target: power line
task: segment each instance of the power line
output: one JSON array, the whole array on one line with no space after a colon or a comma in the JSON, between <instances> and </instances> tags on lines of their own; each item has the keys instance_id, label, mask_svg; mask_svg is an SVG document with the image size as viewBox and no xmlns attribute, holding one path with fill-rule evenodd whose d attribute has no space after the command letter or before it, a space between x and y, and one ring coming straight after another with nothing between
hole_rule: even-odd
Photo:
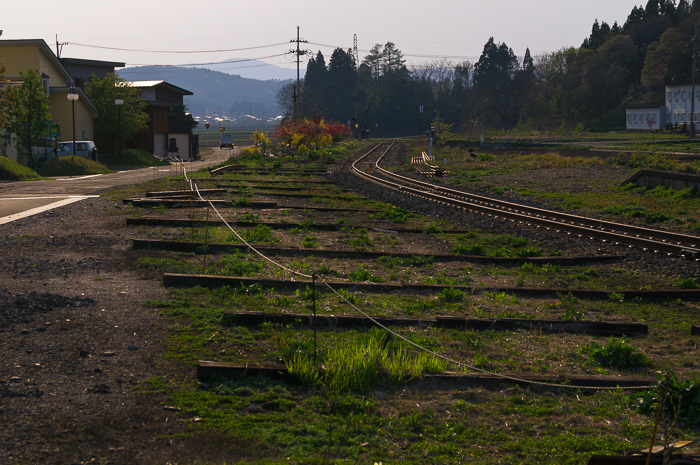
<instances>
[{"instance_id":1,"label":"power line","mask_svg":"<svg viewBox=\"0 0 700 465\"><path fill-rule=\"evenodd\" d=\"M145 50L121 48L100 46L72 42L68 42L65 44L72 45L93 48L121 51L153 53L191 54L194 53L212 53L229 52L251 50L286 45L286 43L280 43L243 48L233 49L220 49L208 50L186 51L177 51L149 50Z\"/></svg>"}]
</instances>

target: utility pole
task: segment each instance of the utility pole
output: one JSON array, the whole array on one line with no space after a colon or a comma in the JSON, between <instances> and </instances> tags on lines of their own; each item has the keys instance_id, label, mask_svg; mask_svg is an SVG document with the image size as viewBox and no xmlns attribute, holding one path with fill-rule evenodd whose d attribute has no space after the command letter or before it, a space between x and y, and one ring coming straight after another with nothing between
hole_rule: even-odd
<instances>
[{"instance_id":1,"label":"utility pole","mask_svg":"<svg viewBox=\"0 0 700 465\"><path fill-rule=\"evenodd\" d=\"M359 54L358 49L357 34L354 34L353 43L353 55L355 60L355 64L356 68L359 68L360 63L359 62Z\"/></svg>"},{"instance_id":2,"label":"utility pole","mask_svg":"<svg viewBox=\"0 0 700 465\"><path fill-rule=\"evenodd\" d=\"M60 60L60 57L63 45L65 45L68 43L59 43L58 40L57 33L56 35L56 55ZM3 31L0 31L0 35L1 33Z\"/></svg>"},{"instance_id":3,"label":"utility pole","mask_svg":"<svg viewBox=\"0 0 700 465\"><path fill-rule=\"evenodd\" d=\"M293 98L294 102L293 113L293 120L298 120L298 93L300 89L300 57L309 53L312 53L308 50L300 50L299 43L308 43L308 41L300 39L299 32L299 25L297 28L297 38L289 41L292 42L296 42L296 50L291 50L287 53L292 53L296 55L297 72L297 76L296 83L294 87L294 91Z\"/></svg>"},{"instance_id":4,"label":"utility pole","mask_svg":"<svg viewBox=\"0 0 700 465\"><path fill-rule=\"evenodd\" d=\"M697 53L700 46L700 39L697 34L697 27L696 27L694 36L691 40L691 44L693 48L692 75L691 106L690 118L689 131L689 137L695 137L695 126L694 128L695 120L695 102L696 98L695 91L696 60Z\"/></svg>"}]
</instances>

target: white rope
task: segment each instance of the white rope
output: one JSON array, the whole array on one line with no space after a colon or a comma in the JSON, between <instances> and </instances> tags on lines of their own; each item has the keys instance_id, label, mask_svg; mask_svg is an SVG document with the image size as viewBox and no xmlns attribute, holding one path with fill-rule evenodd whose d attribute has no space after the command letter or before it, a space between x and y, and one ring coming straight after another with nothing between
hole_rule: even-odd
<instances>
[{"instance_id":1,"label":"white rope","mask_svg":"<svg viewBox=\"0 0 700 465\"><path fill-rule=\"evenodd\" d=\"M235 235L238 239L259 256L270 263L286 271L295 275L310 279L312 279L312 276L297 272L271 259L263 254L250 244L234 229L230 225L216 208L209 199L204 199L198 189L198 187L194 181L187 178L186 169L183 167L185 179L189 180L191 190L195 191L200 199L207 202L224 223ZM195 189L191 189L193 185Z\"/></svg>"},{"instance_id":2,"label":"white rope","mask_svg":"<svg viewBox=\"0 0 700 465\"><path fill-rule=\"evenodd\" d=\"M419 350L435 357L441 359L454 366L519 383L550 387L555 387L571 389L584 389L602 391L609 391L623 389L619 387L595 386L579 386L549 383L519 378L490 371L459 361L426 348L412 341L400 334L383 325L349 301L325 280L320 280L320 283L324 285L340 298L350 307L354 309L380 328L386 331L393 336L403 341ZM267 257L243 239L239 233L229 225L229 224L215 207L209 199L204 199L198 189L198 187L193 180L187 177L186 169L183 165L183 172L185 179L189 181L191 191L195 191L200 199L207 202L229 229L249 248L262 258L272 264L295 275L313 280L313 276L297 272L278 263ZM628 386L623 388L627 390L647 390L653 387L646 384L646 386L641 385L639 386Z\"/></svg>"}]
</instances>

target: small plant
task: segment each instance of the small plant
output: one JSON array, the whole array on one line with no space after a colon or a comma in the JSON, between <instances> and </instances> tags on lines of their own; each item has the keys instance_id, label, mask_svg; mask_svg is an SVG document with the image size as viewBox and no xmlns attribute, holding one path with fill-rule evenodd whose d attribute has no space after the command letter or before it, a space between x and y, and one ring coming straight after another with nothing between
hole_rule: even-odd
<instances>
[{"instance_id":1,"label":"small plant","mask_svg":"<svg viewBox=\"0 0 700 465\"><path fill-rule=\"evenodd\" d=\"M347 277L350 281L357 282L367 282L365 281L374 282L383 282L383 278L372 275L369 271L365 270L361 265L357 270L354 270L347 273Z\"/></svg>"},{"instance_id":2,"label":"small plant","mask_svg":"<svg viewBox=\"0 0 700 465\"><path fill-rule=\"evenodd\" d=\"M510 296L504 292L496 293L498 292L484 292L484 295L496 301L500 304L509 304L513 305L517 303L517 299L514 294Z\"/></svg>"},{"instance_id":3,"label":"small plant","mask_svg":"<svg viewBox=\"0 0 700 465\"><path fill-rule=\"evenodd\" d=\"M429 226L423 230L423 233L428 234L441 234L442 232L442 230L436 226L432 225Z\"/></svg>"},{"instance_id":4,"label":"small plant","mask_svg":"<svg viewBox=\"0 0 700 465\"><path fill-rule=\"evenodd\" d=\"M364 250L369 247L373 247L374 245L366 234L363 234L355 239L349 241L349 245L353 246L357 250Z\"/></svg>"},{"instance_id":5,"label":"small plant","mask_svg":"<svg viewBox=\"0 0 700 465\"><path fill-rule=\"evenodd\" d=\"M522 275L517 278L516 283L517 286L520 287L524 286L524 275L523 277Z\"/></svg>"},{"instance_id":6,"label":"small plant","mask_svg":"<svg viewBox=\"0 0 700 465\"><path fill-rule=\"evenodd\" d=\"M485 255L486 251L485 247L480 244L474 244L467 246L463 245L459 245L451 249L450 253L456 255Z\"/></svg>"},{"instance_id":7,"label":"small plant","mask_svg":"<svg viewBox=\"0 0 700 465\"><path fill-rule=\"evenodd\" d=\"M591 342L589 345L580 347L580 354L589 356L588 363L595 366L614 368L640 368L649 366L651 362L647 356L642 353L638 353L637 349L627 344L624 336L617 340L616 341L612 335L606 344L602 346L595 342Z\"/></svg>"},{"instance_id":8,"label":"small plant","mask_svg":"<svg viewBox=\"0 0 700 465\"><path fill-rule=\"evenodd\" d=\"M243 234L244 239L248 242L253 243L272 243L276 242L276 241L269 226L261 224L257 224L253 230L247 231Z\"/></svg>"},{"instance_id":9,"label":"small plant","mask_svg":"<svg viewBox=\"0 0 700 465\"><path fill-rule=\"evenodd\" d=\"M312 301L314 293L313 289L310 288L309 285L306 285L305 289L296 289L295 293L298 299L304 301Z\"/></svg>"},{"instance_id":10,"label":"small plant","mask_svg":"<svg viewBox=\"0 0 700 465\"><path fill-rule=\"evenodd\" d=\"M327 276L332 276L337 277L341 274L322 263L319 267L318 272L320 275Z\"/></svg>"},{"instance_id":11,"label":"small plant","mask_svg":"<svg viewBox=\"0 0 700 465\"><path fill-rule=\"evenodd\" d=\"M681 278L677 283L673 286L679 289L700 289L700 283L697 283L695 279L692 277Z\"/></svg>"},{"instance_id":12,"label":"small plant","mask_svg":"<svg viewBox=\"0 0 700 465\"><path fill-rule=\"evenodd\" d=\"M340 289L336 292L343 298L339 298L339 299L342 303L344 298L348 302L352 304L355 304L356 300L355 296L348 291L344 289Z\"/></svg>"},{"instance_id":13,"label":"small plant","mask_svg":"<svg viewBox=\"0 0 700 465\"><path fill-rule=\"evenodd\" d=\"M447 303L454 303L461 302L465 296L462 290L456 289L452 286L451 287L443 290L439 297L440 300Z\"/></svg>"},{"instance_id":14,"label":"small plant","mask_svg":"<svg viewBox=\"0 0 700 465\"><path fill-rule=\"evenodd\" d=\"M393 223L406 223L409 217L414 216L406 210L392 206L387 206L384 212L377 213L376 217L379 219L383 219L391 221Z\"/></svg>"},{"instance_id":15,"label":"small plant","mask_svg":"<svg viewBox=\"0 0 700 465\"><path fill-rule=\"evenodd\" d=\"M311 235L304 237L302 241L302 246L305 248L315 248L319 245L315 236Z\"/></svg>"},{"instance_id":16,"label":"small plant","mask_svg":"<svg viewBox=\"0 0 700 465\"><path fill-rule=\"evenodd\" d=\"M539 249L529 246L525 248L517 251L516 250L515 255L518 257L538 257L543 256L543 254Z\"/></svg>"},{"instance_id":17,"label":"small plant","mask_svg":"<svg viewBox=\"0 0 700 465\"><path fill-rule=\"evenodd\" d=\"M608 300L611 302L616 303L622 303L624 300L624 293L611 292L608 296Z\"/></svg>"},{"instance_id":18,"label":"small plant","mask_svg":"<svg viewBox=\"0 0 700 465\"><path fill-rule=\"evenodd\" d=\"M249 276L260 271L264 266L256 262L248 261L239 250L235 253L223 256L218 264L221 269L221 274L228 276L241 276L239 277Z\"/></svg>"}]
</instances>

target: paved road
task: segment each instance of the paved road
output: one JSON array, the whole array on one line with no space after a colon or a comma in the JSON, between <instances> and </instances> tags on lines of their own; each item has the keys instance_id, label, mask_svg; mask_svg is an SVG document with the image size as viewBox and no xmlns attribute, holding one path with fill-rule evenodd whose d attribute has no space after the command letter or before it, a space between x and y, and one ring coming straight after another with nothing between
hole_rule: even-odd
<instances>
[{"instance_id":1,"label":"paved road","mask_svg":"<svg viewBox=\"0 0 700 465\"><path fill-rule=\"evenodd\" d=\"M145 182L158 178L181 174L181 166L170 165L162 167L135 169L126 170L104 175L77 177L64 177L41 181L9 183L0 184L0 225L4 224L45 211L98 195L108 189ZM187 170L193 172L203 167L211 166L226 160L230 154L229 150L221 150L215 147L212 151L203 156L203 160L184 164Z\"/></svg>"}]
</instances>

